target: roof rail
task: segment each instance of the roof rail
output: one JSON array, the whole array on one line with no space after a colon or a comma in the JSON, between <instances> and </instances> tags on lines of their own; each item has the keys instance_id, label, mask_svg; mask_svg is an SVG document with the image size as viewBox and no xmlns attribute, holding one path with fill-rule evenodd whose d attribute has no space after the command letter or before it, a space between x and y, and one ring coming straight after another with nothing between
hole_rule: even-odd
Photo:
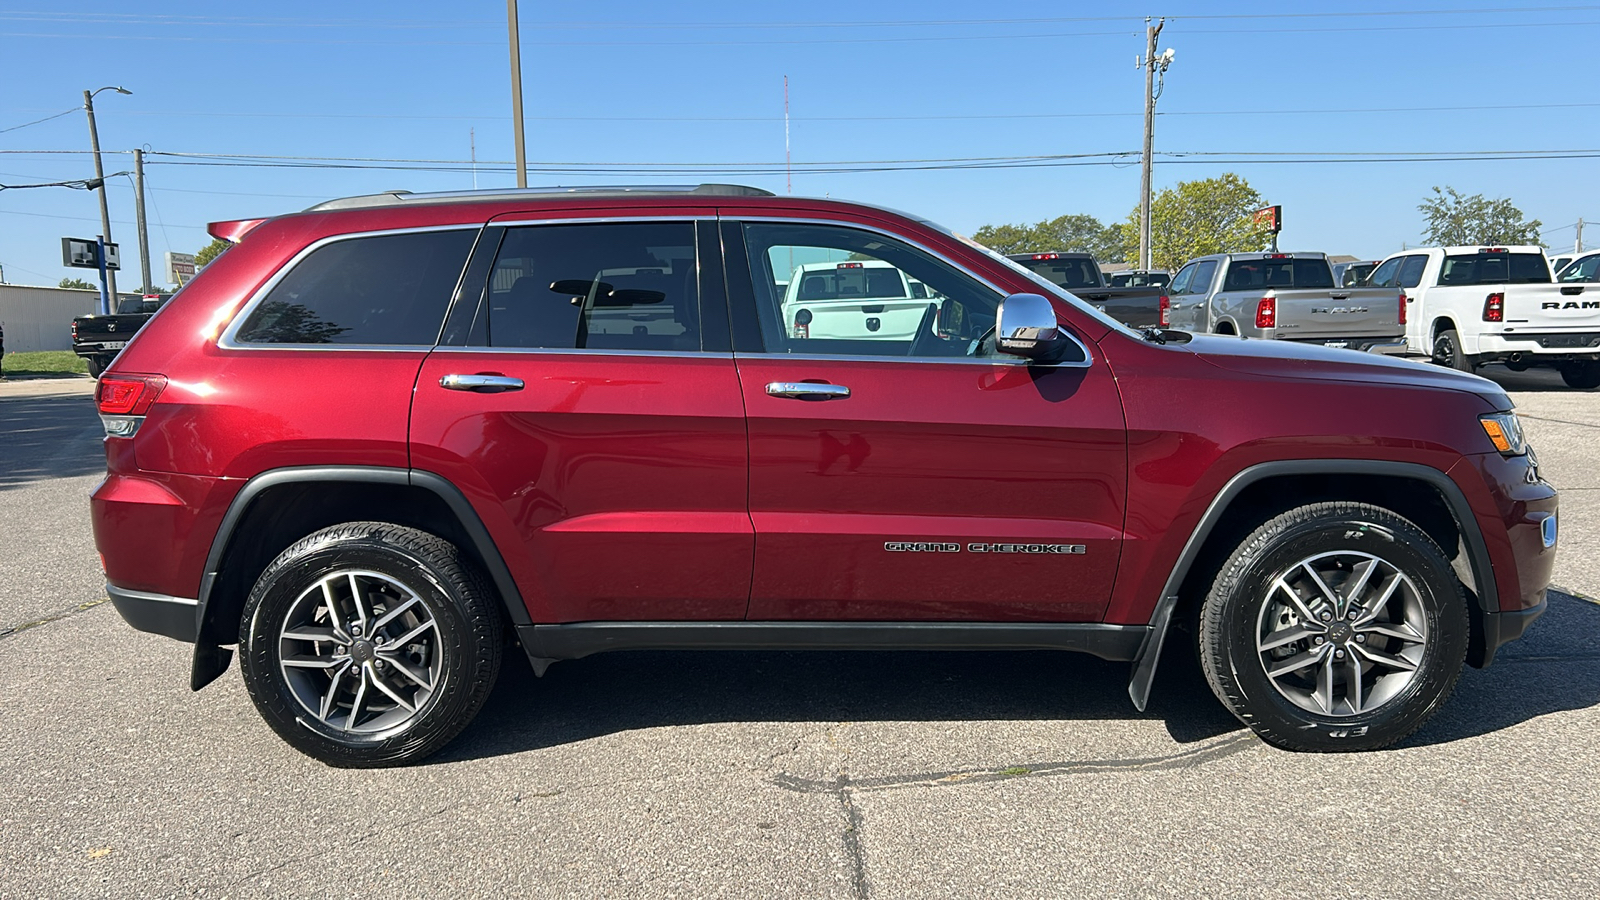
<instances>
[{"instance_id":1,"label":"roof rail","mask_svg":"<svg viewBox=\"0 0 1600 900\"><path fill-rule=\"evenodd\" d=\"M462 201L487 201L529 198L554 199L565 195L590 197L611 195L666 196L681 195L747 197L774 197L775 193L755 187L713 183L700 185L560 186L444 192L415 193L401 190L329 200L309 207L306 212Z\"/></svg>"}]
</instances>

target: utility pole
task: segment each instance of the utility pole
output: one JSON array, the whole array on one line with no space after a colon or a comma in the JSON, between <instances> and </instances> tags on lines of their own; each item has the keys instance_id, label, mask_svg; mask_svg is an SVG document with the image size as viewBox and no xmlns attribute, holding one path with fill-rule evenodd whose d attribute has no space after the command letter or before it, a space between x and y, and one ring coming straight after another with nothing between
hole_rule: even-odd
<instances>
[{"instance_id":1,"label":"utility pole","mask_svg":"<svg viewBox=\"0 0 1600 900\"><path fill-rule=\"evenodd\" d=\"M517 0L507 0L511 67L514 137L517 177L517 187L527 188L527 180L524 135L523 118Z\"/></svg>"},{"instance_id":2,"label":"utility pole","mask_svg":"<svg viewBox=\"0 0 1600 900\"><path fill-rule=\"evenodd\" d=\"M102 238L105 243L113 243L110 223L103 167L92 102L94 92L84 90L84 101L88 119L96 180L98 184L99 202L102 224ZM115 270L106 273L106 280L108 296L101 304L107 308L100 310L103 314L111 312L109 306L116 304L116 291ZM130 93L120 88L116 88L119 92Z\"/></svg>"},{"instance_id":3,"label":"utility pole","mask_svg":"<svg viewBox=\"0 0 1600 900\"><path fill-rule=\"evenodd\" d=\"M135 206L137 231L140 248L141 270L142 283L141 290L151 290L154 286L152 279L148 237L145 210L145 187L143 165L143 149L134 149Z\"/></svg>"},{"instance_id":4,"label":"utility pole","mask_svg":"<svg viewBox=\"0 0 1600 900\"><path fill-rule=\"evenodd\" d=\"M1583 253L1583 230L1584 222L1581 216L1576 223L1576 236L1575 253Z\"/></svg>"},{"instance_id":5,"label":"utility pole","mask_svg":"<svg viewBox=\"0 0 1600 900\"><path fill-rule=\"evenodd\" d=\"M1141 183L1140 214L1140 242L1138 268L1147 271L1152 268L1151 223L1153 133L1155 107L1157 96L1156 76L1158 71L1163 75L1172 58L1170 50L1158 57L1156 51L1158 37L1164 25L1164 17L1151 26L1147 16L1147 52L1139 64L1145 71L1144 126Z\"/></svg>"}]
</instances>

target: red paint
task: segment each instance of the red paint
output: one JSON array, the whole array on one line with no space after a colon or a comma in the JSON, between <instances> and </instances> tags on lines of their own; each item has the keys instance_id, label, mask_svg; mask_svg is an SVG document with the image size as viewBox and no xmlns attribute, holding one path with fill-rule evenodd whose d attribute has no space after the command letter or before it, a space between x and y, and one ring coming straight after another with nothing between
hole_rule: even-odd
<instances>
[{"instance_id":1,"label":"red paint","mask_svg":"<svg viewBox=\"0 0 1600 900\"><path fill-rule=\"evenodd\" d=\"M1423 464L1446 473L1462 488L1485 535L1504 609L1526 606L1548 580L1554 555L1538 543L1538 520L1556 504L1548 485L1525 483L1526 464L1490 453L1476 417L1491 409L1499 389L1446 370L1277 342L1211 338L1159 346L1113 329L1084 309L1058 301L1059 317L1095 357L1087 370L997 364L798 360L765 356L334 350L222 350L216 339L248 297L294 255L322 237L351 232L510 220L649 216L795 217L881 227L968 269L1008 292L1037 292L1036 283L949 234L888 212L839 202L774 198L630 196L437 203L290 215L230 231L244 240L212 263L140 332L112 366L111 379L134 373L168 379L135 437L107 439L109 476L92 499L97 543L115 585L193 598L223 513L246 479L274 468L313 465L408 467L445 476L465 494L506 560L536 623L607 619L845 619L1147 622L1169 572L1212 499L1234 474L1256 463L1285 459L1383 459ZM765 383L808 379L850 386L850 399L818 403L768 397ZM496 373L523 379L524 390L488 395L440 388L442 375ZM974 554L970 543L1083 545L1083 554ZM957 543L961 553L889 552L888 542Z\"/></svg>"}]
</instances>

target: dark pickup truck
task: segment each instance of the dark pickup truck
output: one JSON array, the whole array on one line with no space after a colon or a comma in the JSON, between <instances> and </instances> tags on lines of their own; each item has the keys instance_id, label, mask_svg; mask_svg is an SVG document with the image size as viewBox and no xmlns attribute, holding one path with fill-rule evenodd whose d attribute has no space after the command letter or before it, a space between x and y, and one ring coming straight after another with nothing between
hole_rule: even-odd
<instances>
[{"instance_id":1,"label":"dark pickup truck","mask_svg":"<svg viewBox=\"0 0 1600 900\"><path fill-rule=\"evenodd\" d=\"M1166 286L1111 287L1091 254L1064 252L1039 252L1007 255L1009 259L1068 291L1130 327L1166 327L1170 324L1169 315L1170 303Z\"/></svg>"},{"instance_id":2,"label":"dark pickup truck","mask_svg":"<svg viewBox=\"0 0 1600 900\"><path fill-rule=\"evenodd\" d=\"M92 377L98 378L137 331L151 318L168 296L159 294L147 294L140 298L120 298L116 314L104 315L97 314L75 317L70 325L74 353L85 359Z\"/></svg>"}]
</instances>

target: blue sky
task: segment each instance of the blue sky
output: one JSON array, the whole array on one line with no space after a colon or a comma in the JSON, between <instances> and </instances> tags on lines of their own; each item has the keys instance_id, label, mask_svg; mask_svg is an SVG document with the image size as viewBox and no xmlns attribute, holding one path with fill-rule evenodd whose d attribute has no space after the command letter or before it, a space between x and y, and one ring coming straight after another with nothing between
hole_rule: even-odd
<instances>
[{"instance_id":1,"label":"blue sky","mask_svg":"<svg viewBox=\"0 0 1600 900\"><path fill-rule=\"evenodd\" d=\"M529 163L771 164L763 174L530 174L531 184L735 181L784 192L783 76L789 76L794 194L856 199L916 212L967 234L986 223L1030 222L1072 212L1120 220L1138 203L1139 171L1135 155L1111 165L830 173L804 171L823 162L1135 153L1140 146L1142 74L1135 68L1147 15L1169 16L1160 45L1176 49L1157 121L1156 152L1235 154L1233 162L1157 160L1156 186L1235 171L1285 211L1284 248L1379 257L1420 239L1418 203L1434 184L1510 199L1544 224L1549 245L1570 248L1576 219L1600 219L1591 189L1596 159L1275 164L1237 154L1600 150L1590 48L1600 31L1600 5L1404 0L1397 3L1313 4L1201 2L1093 3L813 2L800 7L742 2L654 3L596 0L583 4L522 4L522 54ZM512 159L505 6L498 2L273 3L256 16L243 5L173 2L137 7L89 0L66 6L8 0L0 14L0 134L0 151L87 150L81 91L118 83L135 93L96 97L102 148L178 153L467 160L472 130L479 160ZM205 222L289 212L326 198L388 189L453 190L473 187L472 172L196 165L196 159L155 155L147 165L151 249L158 281L163 250L194 251L206 243ZM92 192L54 188L0 191L0 264L9 283L49 284L84 271L60 267L60 238L98 232L98 207ZM21 184L92 176L88 155L0 153L0 184ZM130 179L116 178L110 192L114 235L123 248L125 289L138 282ZM515 176L484 167L478 186L510 186ZM131 155L107 156L108 172L132 169ZM69 109L73 113L28 127L15 126Z\"/></svg>"}]
</instances>

